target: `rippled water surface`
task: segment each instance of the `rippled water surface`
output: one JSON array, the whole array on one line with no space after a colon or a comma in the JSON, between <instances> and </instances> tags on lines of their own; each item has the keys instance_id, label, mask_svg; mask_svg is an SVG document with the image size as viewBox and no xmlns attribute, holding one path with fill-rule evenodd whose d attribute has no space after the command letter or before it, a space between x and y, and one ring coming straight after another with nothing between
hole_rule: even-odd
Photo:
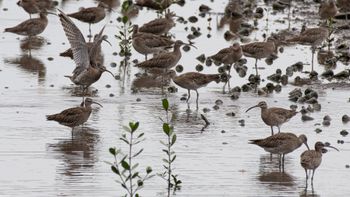
<instances>
[{"instance_id":1,"label":"rippled water surface","mask_svg":"<svg viewBox=\"0 0 350 197\"><path fill-rule=\"evenodd\" d=\"M164 136L159 118L164 116L161 106L162 95L159 90L143 91L134 94L130 88L138 68L132 67L124 82L114 79L105 73L98 82L92 85L92 89L99 89L93 98L102 104L103 108L95 107L84 128L77 128L72 139L70 128L46 120L45 115L55 113L80 104L81 98L75 94L70 81L62 76L72 73L74 66L73 60L57 56L69 46L57 16L48 15L49 25L34 45L30 56L23 37L8 33L3 33L3 29L14 25L28 18L28 14L18 7L14 0L0 0L0 175L0 196L120 196L125 192L115 181L116 177L105 162L114 160L108 152L109 147L124 147L119 139L122 133L122 126L131 121L140 121L140 130L145 131L146 140L138 146L146 149L137 159L142 169L150 164L157 173L162 172L162 146L159 142ZM187 104L179 99L187 90L179 88L178 92L168 96L176 117L175 128L178 138L175 148L177 156L175 172L183 182L181 190L175 192L177 196L350 196L349 178L350 172L345 166L350 164L349 137L343 137L338 133L344 129L349 130L349 125L341 122L341 116L349 112L349 88L316 88L319 95L318 101L322 106L322 111L311 114L313 121L302 122L300 113L282 127L282 131L288 131L298 134L307 134L310 147L317 141L327 141L339 148L340 152L331 151L324 155L321 166L316 170L313 194L310 187L305 194L305 173L299 162L299 156L305 150L304 146L286 156L285 173L279 173L277 155L270 161L270 155L257 146L248 144L249 139L262 138L270 135L270 128L263 123L258 109L244 113L247 108L262 100L266 101L269 105L287 108L293 103L288 100L288 93L296 87L289 85L283 87L282 92L259 98L255 93L243 93L238 100L231 100L229 96L221 93L222 84L211 83L208 87L200 89L200 110L186 113ZM194 40L198 48L185 53L179 63L185 67L185 71L195 71L195 66L200 63L194 58L202 54L210 55L231 44L223 39L224 30L216 30L216 15L212 15L211 32L207 31L208 19L199 17L199 22L191 25L178 24L171 32L179 39L185 40L188 33L183 28L187 26L200 27L203 35ZM259 66L266 68L259 71L264 79L279 67L284 73L286 67L298 61L310 63L311 53L308 46L287 47L272 66L267 66L265 61L259 61ZM118 41L114 37L118 29L116 19L119 14L118 11L109 13L104 21L91 27L94 33L107 23L106 31L113 46L102 44L106 67L118 75L120 69L110 67L110 63L115 62L119 65L120 57L112 54L119 51ZM219 0L213 1L188 1L184 8L174 4L171 9L186 19L193 14L198 16L198 6L205 2L216 12L223 12L227 1ZM285 17L287 13L278 13L259 20L259 30L252 33L251 39L263 40L262 33L268 33L287 28L287 23L283 24L274 21L279 18ZM166 196L166 183L158 176L148 181L141 192L142 196ZM72 12L83 6L88 7L96 4L92 1L71 1L61 1L58 7L68 13ZM154 12L144 9L132 22L140 25L156 16ZM204 107L213 110L205 114L211 125L201 133L204 123L200 116ZM248 78L241 78L234 72L231 86L242 85ZM332 119L330 127L322 127L322 118L328 114ZM73 20L84 33L88 33L88 25ZM254 60L248 58L248 75L253 73ZM215 73L217 66L204 67L204 73ZM223 103L218 110L212 109L216 99L221 99ZM144 60L142 56L133 51L133 59ZM301 23L293 21L291 25L300 28ZM245 119L245 127L238 124L241 119ZM339 62L337 70L343 70L344 66ZM195 108L194 93L190 105ZM323 131L318 134L313 130L320 127ZM344 144L336 144L339 139L346 141ZM320 74L324 67L316 66ZM234 111L235 117L225 115ZM265 3L258 1L258 5L265 7ZM213 36L209 39L205 36L209 33Z\"/></svg>"}]
</instances>

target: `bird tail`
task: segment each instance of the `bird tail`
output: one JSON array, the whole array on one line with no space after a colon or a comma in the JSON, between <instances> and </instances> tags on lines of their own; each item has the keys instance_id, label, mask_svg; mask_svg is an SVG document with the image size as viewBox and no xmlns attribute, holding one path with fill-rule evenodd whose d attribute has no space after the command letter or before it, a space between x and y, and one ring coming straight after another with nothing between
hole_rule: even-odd
<instances>
[{"instance_id":1,"label":"bird tail","mask_svg":"<svg viewBox=\"0 0 350 197\"><path fill-rule=\"evenodd\" d=\"M65 75L64 77L66 77L70 79L72 79L72 76Z\"/></svg>"},{"instance_id":2,"label":"bird tail","mask_svg":"<svg viewBox=\"0 0 350 197\"><path fill-rule=\"evenodd\" d=\"M299 36L296 36L292 38L286 40L287 43L295 43L299 42Z\"/></svg>"},{"instance_id":3,"label":"bird tail","mask_svg":"<svg viewBox=\"0 0 350 197\"><path fill-rule=\"evenodd\" d=\"M70 57L72 60L73 58L72 50L69 49L59 54L60 56L65 57Z\"/></svg>"},{"instance_id":4,"label":"bird tail","mask_svg":"<svg viewBox=\"0 0 350 197\"><path fill-rule=\"evenodd\" d=\"M48 121L55 120L56 115L55 114L53 115L46 115L46 118Z\"/></svg>"},{"instance_id":5,"label":"bird tail","mask_svg":"<svg viewBox=\"0 0 350 197\"><path fill-rule=\"evenodd\" d=\"M14 28L6 28L5 27L4 32L12 32L16 29Z\"/></svg>"},{"instance_id":6,"label":"bird tail","mask_svg":"<svg viewBox=\"0 0 350 197\"><path fill-rule=\"evenodd\" d=\"M249 143L250 144L254 144L258 145L262 140L260 139L256 139L254 140L249 140L248 144Z\"/></svg>"}]
</instances>

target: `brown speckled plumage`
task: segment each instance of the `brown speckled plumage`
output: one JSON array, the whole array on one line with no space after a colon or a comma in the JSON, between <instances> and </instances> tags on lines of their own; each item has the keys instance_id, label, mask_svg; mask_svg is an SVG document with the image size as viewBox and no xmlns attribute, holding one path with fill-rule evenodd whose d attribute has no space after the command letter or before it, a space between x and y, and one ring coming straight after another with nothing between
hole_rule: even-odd
<instances>
[{"instance_id":1,"label":"brown speckled plumage","mask_svg":"<svg viewBox=\"0 0 350 197\"><path fill-rule=\"evenodd\" d=\"M47 26L48 25L48 21L47 17L45 13L40 13L40 18L37 18L29 19L21 23L14 27L8 28L5 29L5 32L9 32L14 33L19 35L28 36L35 36L43 32Z\"/></svg>"},{"instance_id":2,"label":"brown speckled plumage","mask_svg":"<svg viewBox=\"0 0 350 197\"><path fill-rule=\"evenodd\" d=\"M304 143L307 147L309 149L308 145L307 144L307 137L304 135L300 135L299 137L292 133L281 133L283 132L276 134L263 139L250 140L250 144L255 144L261 147L266 151L273 154L278 154L282 155L282 163L280 159L280 165L281 163L283 168L284 166L284 160L285 154L292 152L298 148Z\"/></svg>"},{"instance_id":3,"label":"brown speckled plumage","mask_svg":"<svg viewBox=\"0 0 350 197\"><path fill-rule=\"evenodd\" d=\"M183 88L188 90L188 93L187 104L190 98L190 90L195 90L197 94L196 104L197 110L198 108L198 102L199 96L198 89L202 87L204 87L210 83L210 82L215 81L218 83L220 82L220 74L206 74L195 72L189 72L178 76L174 76L173 79L174 83L179 86Z\"/></svg>"},{"instance_id":4,"label":"brown speckled plumage","mask_svg":"<svg viewBox=\"0 0 350 197\"><path fill-rule=\"evenodd\" d=\"M160 2L158 2L154 0L136 0L136 2L135 4L139 6L145 7L157 10L164 10L170 6L173 2L173 0L160 0Z\"/></svg>"},{"instance_id":5,"label":"brown speckled plumage","mask_svg":"<svg viewBox=\"0 0 350 197\"><path fill-rule=\"evenodd\" d=\"M169 47L175 42L171 40L171 39L157 35L149 33L145 33L141 32L138 31L138 26L134 24L134 27L132 39L132 43L135 50L140 53L144 55L147 61L147 55L150 54L156 54L161 52L165 52L165 49Z\"/></svg>"},{"instance_id":6,"label":"brown speckled plumage","mask_svg":"<svg viewBox=\"0 0 350 197\"><path fill-rule=\"evenodd\" d=\"M95 102L91 99L90 98L86 98L84 102L81 103L81 106L67 109L59 113L46 116L48 121L55 121L62 125L72 128L72 132L74 128L85 123L88 119L90 115L92 110L91 106L93 103L97 104L101 106L101 105Z\"/></svg>"},{"instance_id":7,"label":"brown speckled plumage","mask_svg":"<svg viewBox=\"0 0 350 197\"><path fill-rule=\"evenodd\" d=\"M164 18L155 19L145 24L139 28L139 32L143 32L150 33L158 35L166 34L171 28L175 26L175 23L173 19L174 13L167 13Z\"/></svg>"},{"instance_id":8,"label":"brown speckled plumage","mask_svg":"<svg viewBox=\"0 0 350 197\"><path fill-rule=\"evenodd\" d=\"M328 19L332 18L337 14L338 10L336 4L334 0L326 0L320 4L319 11L319 15L321 19Z\"/></svg>"},{"instance_id":9,"label":"brown speckled plumage","mask_svg":"<svg viewBox=\"0 0 350 197\"><path fill-rule=\"evenodd\" d=\"M316 142L315 145L315 150L308 150L303 152L300 157L300 163L303 168L304 168L306 175L306 181L309 177L307 170L312 170L312 174L311 181L313 181L314 174L315 170L319 167L322 161L322 154L326 147L330 147L338 151L340 151L334 147L329 145L325 145L324 143L320 142Z\"/></svg>"},{"instance_id":10,"label":"brown speckled plumage","mask_svg":"<svg viewBox=\"0 0 350 197\"><path fill-rule=\"evenodd\" d=\"M266 102L262 101L263 102L259 102L258 105L251 107L245 112L247 112L252 109L256 107L260 107L261 109L261 117L265 124L271 127L271 135L273 135L273 126L277 126L280 133L280 128L283 123L288 122L290 118L294 117L297 113L296 111L287 109L274 107L268 108Z\"/></svg>"}]
</instances>

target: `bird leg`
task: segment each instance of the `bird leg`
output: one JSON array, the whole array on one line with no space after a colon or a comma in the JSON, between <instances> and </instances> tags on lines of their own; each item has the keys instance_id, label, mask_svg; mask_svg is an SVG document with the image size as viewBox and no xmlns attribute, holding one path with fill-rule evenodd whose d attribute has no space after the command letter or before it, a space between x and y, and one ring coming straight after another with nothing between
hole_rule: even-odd
<instances>
[{"instance_id":1,"label":"bird leg","mask_svg":"<svg viewBox=\"0 0 350 197\"><path fill-rule=\"evenodd\" d=\"M282 170L284 173L284 166L285 158L285 154L282 154Z\"/></svg>"},{"instance_id":2,"label":"bird leg","mask_svg":"<svg viewBox=\"0 0 350 197\"><path fill-rule=\"evenodd\" d=\"M313 184L313 181L315 170L314 168L312 171L311 183Z\"/></svg>"},{"instance_id":3,"label":"bird leg","mask_svg":"<svg viewBox=\"0 0 350 197\"><path fill-rule=\"evenodd\" d=\"M73 141L73 137L74 127L72 127L71 134L72 139Z\"/></svg>"},{"instance_id":4,"label":"bird leg","mask_svg":"<svg viewBox=\"0 0 350 197\"><path fill-rule=\"evenodd\" d=\"M258 59L256 59L255 64L256 76L258 76L258 72L257 63Z\"/></svg>"},{"instance_id":5,"label":"bird leg","mask_svg":"<svg viewBox=\"0 0 350 197\"><path fill-rule=\"evenodd\" d=\"M147 54L145 54L145 60L147 60Z\"/></svg>"},{"instance_id":6,"label":"bird leg","mask_svg":"<svg viewBox=\"0 0 350 197\"><path fill-rule=\"evenodd\" d=\"M228 83L228 92L230 93L231 88L230 87L230 82L231 74L230 76L232 65L232 63L229 68L228 75L228 81L225 83Z\"/></svg>"},{"instance_id":7,"label":"bird leg","mask_svg":"<svg viewBox=\"0 0 350 197\"><path fill-rule=\"evenodd\" d=\"M311 71L315 70L314 69L314 57L315 49L316 48L312 47L312 70Z\"/></svg>"},{"instance_id":8,"label":"bird leg","mask_svg":"<svg viewBox=\"0 0 350 197\"><path fill-rule=\"evenodd\" d=\"M197 95L196 102L196 109L198 110L199 109L198 105L199 95L198 90L195 90Z\"/></svg>"},{"instance_id":9,"label":"bird leg","mask_svg":"<svg viewBox=\"0 0 350 197\"><path fill-rule=\"evenodd\" d=\"M188 97L186 101L188 106L188 109L190 109L189 101L191 94L190 93L190 89L188 89Z\"/></svg>"},{"instance_id":10,"label":"bird leg","mask_svg":"<svg viewBox=\"0 0 350 197\"><path fill-rule=\"evenodd\" d=\"M89 42L90 42L92 37L91 28L91 23L89 23Z\"/></svg>"},{"instance_id":11,"label":"bird leg","mask_svg":"<svg viewBox=\"0 0 350 197\"><path fill-rule=\"evenodd\" d=\"M304 168L306 176L306 183L308 179L308 173L306 168Z\"/></svg>"},{"instance_id":12,"label":"bird leg","mask_svg":"<svg viewBox=\"0 0 350 197\"><path fill-rule=\"evenodd\" d=\"M278 124L277 128L278 126L278 133L280 133L280 126Z\"/></svg>"},{"instance_id":13,"label":"bird leg","mask_svg":"<svg viewBox=\"0 0 350 197\"><path fill-rule=\"evenodd\" d=\"M274 135L273 128L273 126L271 126L271 136Z\"/></svg>"}]
</instances>

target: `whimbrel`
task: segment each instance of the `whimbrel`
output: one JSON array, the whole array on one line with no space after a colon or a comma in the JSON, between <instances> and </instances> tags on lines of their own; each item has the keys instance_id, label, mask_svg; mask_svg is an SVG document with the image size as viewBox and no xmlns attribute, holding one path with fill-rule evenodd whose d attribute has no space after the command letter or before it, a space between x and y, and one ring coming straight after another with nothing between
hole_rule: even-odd
<instances>
[{"instance_id":1,"label":"whimbrel","mask_svg":"<svg viewBox=\"0 0 350 197\"><path fill-rule=\"evenodd\" d=\"M329 20L330 24L332 21L331 19L337 14L338 10L336 4L334 0L325 0L327 1L323 1L320 5L319 10L318 12L321 19Z\"/></svg>"},{"instance_id":2,"label":"whimbrel","mask_svg":"<svg viewBox=\"0 0 350 197\"><path fill-rule=\"evenodd\" d=\"M178 76L177 77L175 71L172 77L172 78L175 84L183 88L188 90L188 97L186 101L188 105L188 109L189 107L189 101L191 94L190 95L190 90L192 90L196 91L197 95L196 102L196 107L198 111L198 102L199 96L198 89L202 87L204 87L208 84L213 81L219 83L221 79L220 74L206 74L195 72L190 72L182 74Z\"/></svg>"},{"instance_id":3,"label":"whimbrel","mask_svg":"<svg viewBox=\"0 0 350 197\"><path fill-rule=\"evenodd\" d=\"M96 102L89 98L86 98L81 104L81 106L67 109L59 113L51 115L46 116L48 121L55 121L62 125L72 128L72 137L74 128L85 123L88 119L90 115L92 110L91 106L93 103L101 106L102 108L102 105Z\"/></svg>"},{"instance_id":4,"label":"whimbrel","mask_svg":"<svg viewBox=\"0 0 350 197\"><path fill-rule=\"evenodd\" d=\"M86 89L92 84L99 80L103 72L109 72L114 77L113 73L107 70L105 66L101 65L97 61L98 49L103 41L107 42L107 36L103 35L104 26L101 30L97 37L95 37L93 45L89 51L83 35L77 27L66 14L65 14L60 10L59 17L67 38L68 38L71 48L73 52L73 58L76 64L76 67L74 71L72 76L67 76L74 84L79 85L83 87L83 96Z\"/></svg>"},{"instance_id":5,"label":"whimbrel","mask_svg":"<svg viewBox=\"0 0 350 197\"><path fill-rule=\"evenodd\" d=\"M97 7L82 8L82 9L77 12L73 13L67 15L78 20L89 24L89 34L91 37L91 24L94 24L99 22L104 19L106 15L105 11L108 7L105 3L101 2L100 2Z\"/></svg>"},{"instance_id":6,"label":"whimbrel","mask_svg":"<svg viewBox=\"0 0 350 197\"><path fill-rule=\"evenodd\" d=\"M319 27L315 28L310 28L305 30L300 33L301 34L285 41L293 43L298 43L304 45L311 45L312 53L312 72L314 69L314 54L317 47L321 45L327 39L329 35L329 30L326 28L322 27Z\"/></svg>"},{"instance_id":7,"label":"whimbrel","mask_svg":"<svg viewBox=\"0 0 350 197\"><path fill-rule=\"evenodd\" d=\"M150 54L156 54L161 52L165 52L165 49L169 47L175 42L171 40L171 39L157 35L149 33L145 33L137 31L139 30L138 25L134 25L133 29L132 42L134 49L138 52L144 55L145 55L145 59L147 60L147 55Z\"/></svg>"},{"instance_id":8,"label":"whimbrel","mask_svg":"<svg viewBox=\"0 0 350 197\"><path fill-rule=\"evenodd\" d=\"M247 57L251 57L255 58L255 65L256 75L258 75L258 71L257 64L258 59L266 58L267 57L273 54L277 54L277 47L275 43L276 40L274 38L270 37L269 37L266 42L255 42L247 44L241 46L242 48L243 54Z\"/></svg>"},{"instance_id":9,"label":"whimbrel","mask_svg":"<svg viewBox=\"0 0 350 197\"><path fill-rule=\"evenodd\" d=\"M27 36L32 37L30 36L35 36L43 32L47 26L48 24L47 13L41 12L40 15L40 17L38 18L29 19L21 23L14 27L8 28L7 28L3 31L14 33L20 35Z\"/></svg>"},{"instance_id":10,"label":"whimbrel","mask_svg":"<svg viewBox=\"0 0 350 197\"><path fill-rule=\"evenodd\" d=\"M228 87L230 91L230 74L232 65L233 64L239 60L242 56L242 50L241 46L237 43L234 43L233 45L227 48L221 49L219 52L212 56L210 56L211 59L222 64L228 65L230 66L228 74L229 76L228 76L229 78L224 85L223 90L224 94L225 92L225 88L227 83L228 83Z\"/></svg>"},{"instance_id":11,"label":"whimbrel","mask_svg":"<svg viewBox=\"0 0 350 197\"><path fill-rule=\"evenodd\" d=\"M298 112L297 112L294 110L289 110L287 109L274 107L268 108L267 103L263 101L262 101L257 104L258 105L253 106L246 110L246 112L254 108L259 107L261 108L261 117L264 123L269 126L271 127L271 135L274 135L273 129L273 125L274 126L278 127L278 131L280 134L280 128L283 123L288 122L290 118L294 117Z\"/></svg>"},{"instance_id":12,"label":"whimbrel","mask_svg":"<svg viewBox=\"0 0 350 197\"><path fill-rule=\"evenodd\" d=\"M276 134L263 139L250 140L250 143L253 144L257 145L261 147L266 151L272 154L279 154L283 156L279 162L281 168L281 165L283 170L284 168L284 159L285 155L291 152L292 152L298 148L304 143L307 148L309 149L309 147L307 143L307 137L303 134L299 136L299 137L292 133L281 133L283 132Z\"/></svg>"},{"instance_id":13,"label":"whimbrel","mask_svg":"<svg viewBox=\"0 0 350 197\"><path fill-rule=\"evenodd\" d=\"M55 3L51 0L19 0L17 3L17 5L23 8L30 16L31 19L31 14L34 14L46 11L46 10L51 9L55 6Z\"/></svg>"},{"instance_id":14,"label":"whimbrel","mask_svg":"<svg viewBox=\"0 0 350 197\"><path fill-rule=\"evenodd\" d=\"M324 143L320 142L316 142L315 146L315 150L308 150L303 152L300 157L300 163L303 168L304 168L306 175L306 182L311 174L308 174L308 169L310 173L311 169L312 171L311 183L313 183L313 179L315 171L320 165L322 160L322 154L325 148L329 147L339 151L338 149L334 147L329 145L325 145Z\"/></svg>"},{"instance_id":15,"label":"whimbrel","mask_svg":"<svg viewBox=\"0 0 350 197\"><path fill-rule=\"evenodd\" d=\"M151 0L136 0L136 2L135 4L139 6L144 7L150 8L156 10L164 10L168 8L173 2L174 4L174 0L161 0L157 1Z\"/></svg>"},{"instance_id":16,"label":"whimbrel","mask_svg":"<svg viewBox=\"0 0 350 197\"><path fill-rule=\"evenodd\" d=\"M151 33L154 34L158 35L167 34L169 30L175 26L175 22L174 22L173 18L175 15L174 13L170 12L171 13L166 13L164 18L155 19L149 22L144 24L139 28L139 32Z\"/></svg>"},{"instance_id":17,"label":"whimbrel","mask_svg":"<svg viewBox=\"0 0 350 197\"><path fill-rule=\"evenodd\" d=\"M147 60L135 65L136 67L145 68L143 69L157 68L166 69L170 69L175 66L179 61L181 58L181 51L180 47L185 44L181 40L177 40L174 45L174 48L172 52L167 52L161 53L148 60Z\"/></svg>"}]
</instances>

